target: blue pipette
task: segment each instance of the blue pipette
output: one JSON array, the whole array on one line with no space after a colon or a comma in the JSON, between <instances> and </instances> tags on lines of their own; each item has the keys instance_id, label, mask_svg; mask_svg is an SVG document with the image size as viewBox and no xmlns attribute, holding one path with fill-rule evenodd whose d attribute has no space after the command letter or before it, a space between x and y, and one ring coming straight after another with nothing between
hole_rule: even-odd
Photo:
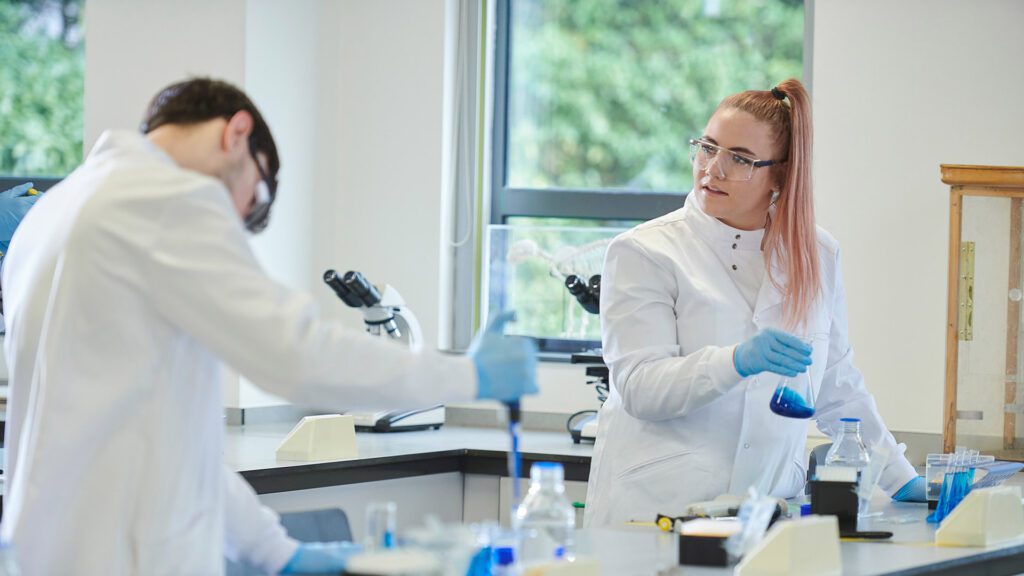
<instances>
[{"instance_id":1,"label":"blue pipette","mask_svg":"<svg viewBox=\"0 0 1024 576\"><path fill-rule=\"evenodd\" d=\"M509 433L511 445L508 457L508 470L510 478L512 482L512 512L514 514L520 500L520 490L521 460L519 443L520 439L521 427L520 421L521 417L521 410L520 403L518 401L505 403L509 411Z\"/></svg>"}]
</instances>

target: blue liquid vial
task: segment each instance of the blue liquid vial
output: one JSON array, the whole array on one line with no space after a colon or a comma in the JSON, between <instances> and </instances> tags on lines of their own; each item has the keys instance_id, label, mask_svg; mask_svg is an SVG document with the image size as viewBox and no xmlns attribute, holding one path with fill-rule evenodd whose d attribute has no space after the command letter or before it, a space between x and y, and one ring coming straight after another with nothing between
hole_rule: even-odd
<instances>
[{"instance_id":1,"label":"blue liquid vial","mask_svg":"<svg viewBox=\"0 0 1024 576\"><path fill-rule=\"evenodd\" d=\"M790 380L784 379L779 382L770 402L770 409L775 413L781 416L799 419L810 419L815 413L813 393L809 370Z\"/></svg>"}]
</instances>

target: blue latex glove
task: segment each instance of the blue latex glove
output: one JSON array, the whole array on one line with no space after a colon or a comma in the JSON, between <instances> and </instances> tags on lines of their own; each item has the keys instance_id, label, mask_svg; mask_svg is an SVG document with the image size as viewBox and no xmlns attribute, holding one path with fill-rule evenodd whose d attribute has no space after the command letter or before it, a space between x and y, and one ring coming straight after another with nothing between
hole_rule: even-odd
<instances>
[{"instance_id":1,"label":"blue latex glove","mask_svg":"<svg viewBox=\"0 0 1024 576\"><path fill-rule=\"evenodd\" d=\"M896 492L893 496L893 500L900 502L916 502L923 503L927 501L926 494L926 482L923 476L918 476L909 481Z\"/></svg>"},{"instance_id":2,"label":"blue latex glove","mask_svg":"<svg viewBox=\"0 0 1024 576\"><path fill-rule=\"evenodd\" d=\"M804 371L811 363L812 347L791 334L778 330L769 328L763 330L737 347L734 352L733 359L736 370L743 377L764 372L770 372L791 378Z\"/></svg>"},{"instance_id":3,"label":"blue latex glove","mask_svg":"<svg viewBox=\"0 0 1024 576\"><path fill-rule=\"evenodd\" d=\"M279 573L284 574L337 574L343 571L350 557L362 552L363 546L347 542L314 542L312 543L301 543L289 561Z\"/></svg>"},{"instance_id":4,"label":"blue latex glove","mask_svg":"<svg viewBox=\"0 0 1024 576\"><path fill-rule=\"evenodd\" d=\"M500 314L491 321L486 328L477 333L466 355L474 362L478 376L478 399L487 399L505 402L516 402L524 395L535 394L538 390L536 382L537 362L537 345L532 339L520 336L503 336L504 325L515 320L515 312L507 311Z\"/></svg>"},{"instance_id":5,"label":"blue latex glove","mask_svg":"<svg viewBox=\"0 0 1024 576\"><path fill-rule=\"evenodd\" d=\"M28 182L13 188L0 192L0 259L6 254L11 240L17 227L28 211L42 194L32 188L33 182Z\"/></svg>"}]
</instances>

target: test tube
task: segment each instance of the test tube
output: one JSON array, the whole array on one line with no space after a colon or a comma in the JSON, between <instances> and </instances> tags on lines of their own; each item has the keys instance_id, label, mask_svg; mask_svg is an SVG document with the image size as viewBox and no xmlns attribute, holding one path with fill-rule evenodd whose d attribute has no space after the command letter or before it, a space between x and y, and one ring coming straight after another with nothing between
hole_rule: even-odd
<instances>
[{"instance_id":1,"label":"test tube","mask_svg":"<svg viewBox=\"0 0 1024 576\"><path fill-rule=\"evenodd\" d=\"M372 502L367 505L365 523L366 530L364 547L368 552L395 547L394 537L396 529L396 515L397 507L394 502Z\"/></svg>"}]
</instances>

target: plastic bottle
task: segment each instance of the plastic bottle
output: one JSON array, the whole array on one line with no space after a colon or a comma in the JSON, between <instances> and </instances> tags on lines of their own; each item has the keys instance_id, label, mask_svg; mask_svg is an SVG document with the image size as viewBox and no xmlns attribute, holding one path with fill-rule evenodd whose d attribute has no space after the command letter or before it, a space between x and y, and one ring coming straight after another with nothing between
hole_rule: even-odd
<instances>
[{"instance_id":1,"label":"plastic bottle","mask_svg":"<svg viewBox=\"0 0 1024 576\"><path fill-rule=\"evenodd\" d=\"M573 551L575 524L575 511L565 495L564 478L564 470L561 464L548 462L539 462L532 465L530 487L528 493L516 511L513 525L522 537L520 560L523 565L540 562L547 562L562 558L569 560L573 559Z\"/></svg>"},{"instance_id":2,"label":"plastic bottle","mask_svg":"<svg viewBox=\"0 0 1024 576\"><path fill-rule=\"evenodd\" d=\"M840 418L842 425L839 434L835 439L825 458L825 465L832 466L843 466L855 468L858 472L858 477L863 469L867 467L870 457L867 449L861 437L860 430L861 421L857 418Z\"/></svg>"}]
</instances>

